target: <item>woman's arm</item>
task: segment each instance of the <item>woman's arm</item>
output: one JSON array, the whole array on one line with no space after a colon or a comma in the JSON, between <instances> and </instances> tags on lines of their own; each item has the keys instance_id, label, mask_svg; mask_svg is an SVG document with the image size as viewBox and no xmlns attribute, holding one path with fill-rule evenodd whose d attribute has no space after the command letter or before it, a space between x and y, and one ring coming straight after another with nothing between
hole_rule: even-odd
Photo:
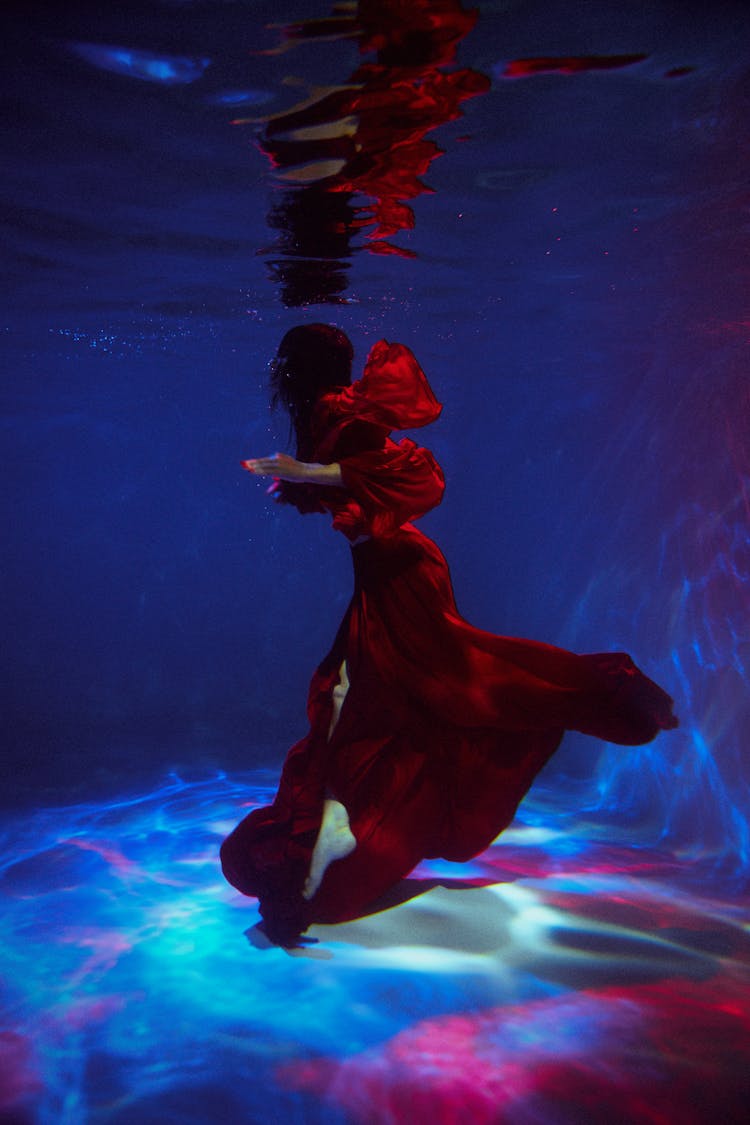
<instances>
[{"instance_id":1,"label":"woman's arm","mask_svg":"<svg viewBox=\"0 0 750 1125\"><path fill-rule=\"evenodd\" d=\"M339 487L343 484L340 463L324 464L301 462L284 453L277 453L267 457L241 461L242 467L254 475L261 476L269 476L286 481Z\"/></svg>"}]
</instances>

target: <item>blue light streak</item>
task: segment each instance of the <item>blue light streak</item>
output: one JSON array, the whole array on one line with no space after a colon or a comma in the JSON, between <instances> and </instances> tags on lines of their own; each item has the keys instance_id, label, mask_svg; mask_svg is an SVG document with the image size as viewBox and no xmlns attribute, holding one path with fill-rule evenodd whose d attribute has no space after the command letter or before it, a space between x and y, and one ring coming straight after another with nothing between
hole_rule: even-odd
<instances>
[{"instance_id":1,"label":"blue light streak","mask_svg":"<svg viewBox=\"0 0 750 1125\"><path fill-rule=\"evenodd\" d=\"M76 55L97 68L145 81L165 85L183 85L193 83L203 75L211 63L211 58L172 56L163 56L151 51L89 43L71 43L70 50Z\"/></svg>"}]
</instances>

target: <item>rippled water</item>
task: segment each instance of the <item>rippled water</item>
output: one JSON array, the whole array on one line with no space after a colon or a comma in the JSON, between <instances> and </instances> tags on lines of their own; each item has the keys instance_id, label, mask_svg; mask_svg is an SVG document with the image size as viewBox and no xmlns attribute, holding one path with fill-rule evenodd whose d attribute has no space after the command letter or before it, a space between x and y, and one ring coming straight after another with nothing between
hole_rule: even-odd
<instances>
[{"instance_id":1,"label":"rippled water","mask_svg":"<svg viewBox=\"0 0 750 1125\"><path fill-rule=\"evenodd\" d=\"M207 1101L189 1117L177 1052L159 1068L166 1025L147 1003L141 1009L147 1069L125 1045L149 986L120 906L119 878L144 862L159 898L133 906L169 919L138 934L168 934L164 958L179 977L185 917L228 895L210 873L217 832L181 808L177 824L161 822L161 790L171 769L210 789L211 823L229 824L238 814L239 790L214 778L245 771L262 786L304 726L305 685L349 598L349 562L322 523L271 510L238 461L284 443L284 427L266 415L265 367L283 330L302 320L335 320L352 335L360 360L381 335L412 345L446 408L429 441L447 472L446 502L423 522L448 555L462 612L478 626L586 650L626 649L674 695L683 726L647 747L626 751L571 737L541 779L526 821L551 834L539 855L547 877L558 861L561 824L572 839L624 849L623 879L637 879L642 848L659 868L658 903L637 921L652 933L665 927L670 894L705 940L688 971L682 946L630 1000L668 1042L687 1010L705 1035L736 1035L748 1006L725 996L725 969L746 988L746 960L723 952L750 859L747 755L750 408L746 370L748 27L745 4L499 2L480 4L478 23L446 0L426 36L423 5L362 4L345 9L226 0L5 5L0 43L6 150L2 199L7 293L2 322L5 539L2 545L4 768L3 802L11 827L2 855L12 916L1 1094L11 1120L134 1120L126 1089L163 1093L137 1120L211 1120ZM368 1089L383 1120L400 1120L394 1075L404 1066L407 1090L430 1090L425 1113L457 1112L455 1090L437 1103L421 1033L487 1059L507 1090L519 1040L485 1036L471 957L449 958L456 993L436 960L423 961L395 1023L383 1014L416 963L412 952L384 969L367 944L365 977L335 995L356 1013L358 989L379 974L360 1038L333 1013L309 1027L328 1062L302 1067L298 1035L266 1014L212 1013L185 1083L220 1064L234 1074L272 1026L264 1072L276 1093L282 1120L368 1119L346 1091ZM568 1027L626 1027L599 989L601 928L581 926L582 978L564 972L549 993L493 960L491 1011L504 1004L529 1042L549 1007ZM596 1121L571 1068L532 1095L527 1073L503 1110L509 1121ZM445 895L433 907L442 950L461 948L463 925L484 927L484 904L462 900L457 919ZM273 987L299 1019L300 988L310 1013L334 979L324 973L309 989L278 953ZM596 1087L606 1108L634 1059L599 1058ZM114 823L92 851L100 812L132 798L149 816ZM239 943L220 957L227 974L266 972ZM264 1120L264 1108L234 1091L220 1119ZM173 895L174 866L200 854L201 883ZM218 987L205 958L191 968L192 1001ZM409 915L384 918L377 945L401 944ZM546 1100L559 1080L576 1110L555 1118ZM727 1101L744 1089L721 1051ZM521 893L513 906L530 925L537 905ZM603 890L613 911L628 888L619 881ZM185 997L174 994L164 1008L174 1029ZM643 1110L628 1101L630 1120L671 1120ZM238 929L222 919L217 944L235 941ZM578 1016L558 1006L572 988ZM587 866L583 896L599 894ZM354 1057L335 1078L329 1060ZM214 950L204 928L189 940ZM647 1104L662 1104L653 1078Z\"/></svg>"}]
</instances>

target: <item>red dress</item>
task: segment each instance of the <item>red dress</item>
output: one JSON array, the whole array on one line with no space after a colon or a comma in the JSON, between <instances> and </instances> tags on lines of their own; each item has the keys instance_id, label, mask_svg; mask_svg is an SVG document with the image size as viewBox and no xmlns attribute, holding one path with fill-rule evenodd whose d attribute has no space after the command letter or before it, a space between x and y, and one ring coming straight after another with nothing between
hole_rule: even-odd
<instances>
[{"instance_id":1,"label":"red dress","mask_svg":"<svg viewBox=\"0 0 750 1125\"><path fill-rule=\"evenodd\" d=\"M437 546L410 523L440 502L444 487L442 472L431 454L408 439L392 442L390 431L421 426L434 420L442 410L414 356L405 346L380 342L371 350L362 379L349 388L324 394L313 414L314 461L340 463L344 487L285 486L287 497L302 511L331 511L334 525L353 541L354 594L331 649L313 676L308 699L309 733L289 751L273 805L252 811L224 842L221 855L225 877L243 893L258 897L267 930L273 939L288 944L312 922L338 922L356 917L422 859L433 856L461 862L481 852L510 823L524 795L569 728L627 746L648 742L661 730L677 726L671 699L622 653L579 655L534 641L497 636L472 627L458 615L447 565ZM358 845L350 855L331 863L315 896L307 903L301 895L327 796L344 804ZM350 686L331 738L332 692L345 659Z\"/></svg>"}]
</instances>

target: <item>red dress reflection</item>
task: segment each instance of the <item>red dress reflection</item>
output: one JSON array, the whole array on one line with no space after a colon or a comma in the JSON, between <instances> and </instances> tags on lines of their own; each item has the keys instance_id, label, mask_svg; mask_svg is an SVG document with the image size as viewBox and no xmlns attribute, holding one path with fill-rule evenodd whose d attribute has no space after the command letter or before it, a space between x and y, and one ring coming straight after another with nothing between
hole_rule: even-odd
<instances>
[{"instance_id":1,"label":"red dress reflection","mask_svg":"<svg viewBox=\"0 0 750 1125\"><path fill-rule=\"evenodd\" d=\"M361 55L375 53L375 59L361 64L343 84L316 90L300 104L265 119L259 147L269 157L278 178L287 187L269 214L269 225L280 233L268 264L273 278L281 283L282 299L287 306L339 301L347 285L346 270L352 238L364 231L364 248L375 253L414 257L414 253L389 240L392 236L415 225L410 201L431 190L421 179L433 160L445 151L425 134L461 115L461 103L489 90L490 79L473 69L453 67L458 45L476 23L478 13L465 11L457 0L361 0L350 15L295 24L284 29L285 45L276 52L315 38L357 40Z\"/></svg>"},{"instance_id":2,"label":"red dress reflection","mask_svg":"<svg viewBox=\"0 0 750 1125\"><path fill-rule=\"evenodd\" d=\"M343 487L291 486L284 490L301 511L331 511L334 525L352 541L355 592L332 647L313 677L308 699L309 733L289 752L273 805L252 811L222 845L225 877L243 893L258 897L267 930L275 940L288 944L312 922L339 922L356 916L427 856L462 861L481 852L509 823L534 777L557 747L566 728L623 744L641 744L676 724L669 697L623 654L576 655L547 644L493 635L468 625L457 611L446 561L434 543L410 523L440 502L444 488L442 472L431 454L408 439L393 442L390 432L426 425L442 410L413 354L406 347L381 341L372 349L362 379L351 387L322 395L313 414L314 460L341 465ZM345 805L357 846L351 854L330 864L316 894L308 903L301 896L327 796ZM332 733L333 691L345 660L350 686Z\"/></svg>"}]
</instances>

